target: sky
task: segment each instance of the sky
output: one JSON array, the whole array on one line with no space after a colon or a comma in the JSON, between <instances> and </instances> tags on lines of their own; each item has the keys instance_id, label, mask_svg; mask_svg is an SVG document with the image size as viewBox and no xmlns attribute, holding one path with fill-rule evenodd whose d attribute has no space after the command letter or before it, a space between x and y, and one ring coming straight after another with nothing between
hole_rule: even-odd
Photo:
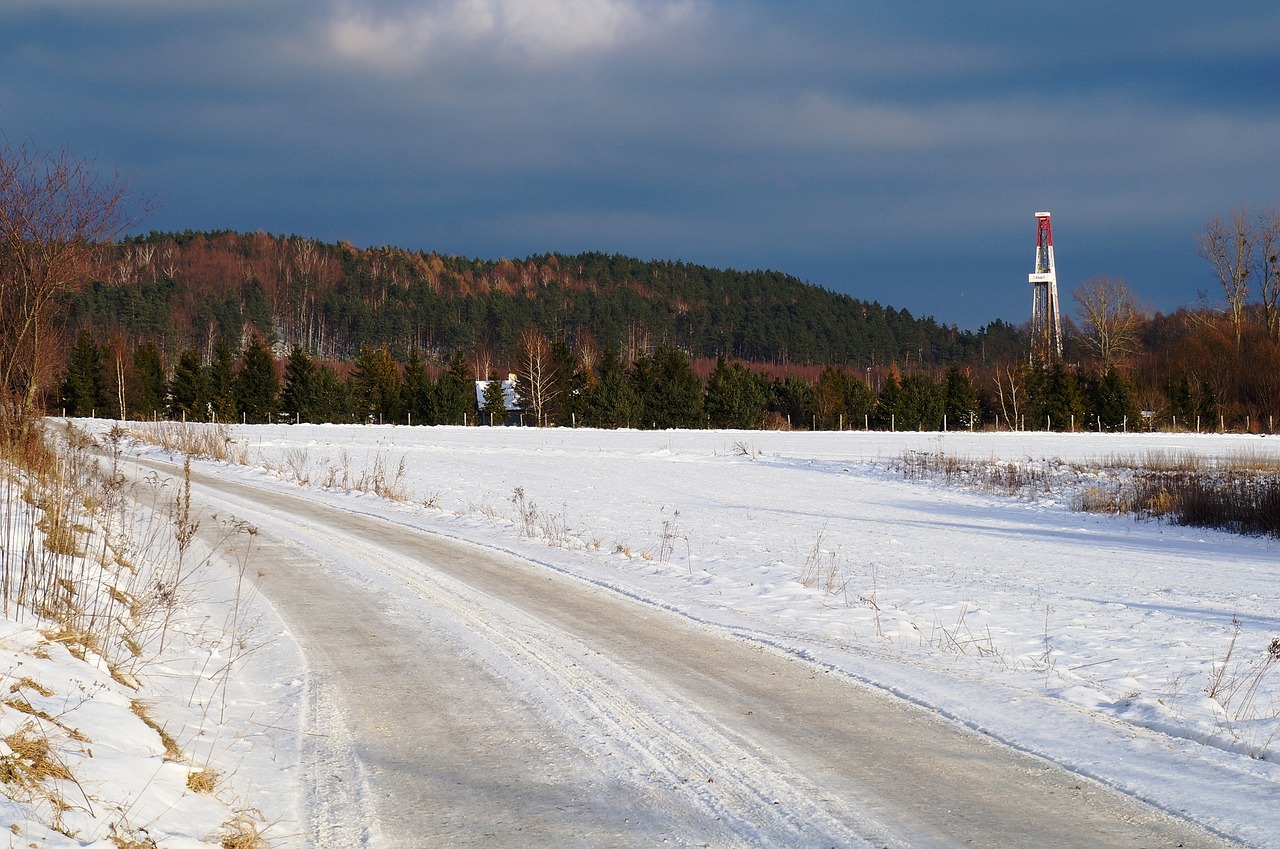
<instances>
[{"instance_id":1,"label":"sky","mask_svg":"<svg viewBox=\"0 0 1280 849\"><path fill-rule=\"evenodd\" d=\"M1223 298L1210 265L1196 254L1196 238L1211 216L1280 207L1280 3L1264 0L1211 5L1198 2L980 3L721 0L140 0L0 0L0 126L10 145L25 143L94 160L100 172L121 174L158 205L134 231L227 230L270 232L494 259L552 252L598 251L742 269L776 269L823 287L972 329L998 318L1020 324L1030 317L1036 211L1051 211L1063 311L1075 315L1074 288L1096 275L1122 277L1146 306L1163 311Z\"/></svg>"}]
</instances>

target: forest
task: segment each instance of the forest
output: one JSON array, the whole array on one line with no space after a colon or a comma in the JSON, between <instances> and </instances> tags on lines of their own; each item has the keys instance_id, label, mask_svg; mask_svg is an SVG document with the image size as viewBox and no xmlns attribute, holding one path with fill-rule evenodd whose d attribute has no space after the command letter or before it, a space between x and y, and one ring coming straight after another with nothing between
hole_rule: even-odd
<instances>
[{"instance_id":1,"label":"forest","mask_svg":"<svg viewBox=\"0 0 1280 849\"><path fill-rule=\"evenodd\" d=\"M950 429L960 428L1272 430L1280 402L1280 325L1277 321L1276 215L1250 217L1240 210L1227 221L1211 219L1198 243L1208 280L1218 275L1226 307L1204 302L1166 314L1143 311L1123 280L1101 277L1084 282L1063 305L1066 342L1062 359L1033 362L1027 328L996 321L974 332L828 291L778 272L729 270L595 253L484 261L385 247L363 249L290 236L225 232L165 234L123 238L98 251L86 283L62 293L61 330L70 343L50 411L75 415L229 421L357 421L412 424L516 423L557 426ZM481 382L513 378L519 410Z\"/></svg>"}]
</instances>

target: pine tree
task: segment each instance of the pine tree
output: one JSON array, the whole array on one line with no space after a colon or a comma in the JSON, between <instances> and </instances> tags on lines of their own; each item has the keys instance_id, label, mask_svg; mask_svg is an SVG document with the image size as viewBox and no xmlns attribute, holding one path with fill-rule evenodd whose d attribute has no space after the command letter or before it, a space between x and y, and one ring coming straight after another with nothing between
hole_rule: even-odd
<instances>
[{"instance_id":1,"label":"pine tree","mask_svg":"<svg viewBox=\"0 0 1280 849\"><path fill-rule=\"evenodd\" d=\"M401 380L398 365L391 356L386 346L376 349L365 345L356 359L352 379L354 393L362 405L369 420L375 423L395 424L401 420Z\"/></svg>"},{"instance_id":2,"label":"pine tree","mask_svg":"<svg viewBox=\"0 0 1280 849\"><path fill-rule=\"evenodd\" d=\"M439 424L459 425L475 422L477 409L474 387L469 367L464 356L459 350L436 384L436 410Z\"/></svg>"},{"instance_id":3,"label":"pine tree","mask_svg":"<svg viewBox=\"0 0 1280 849\"><path fill-rule=\"evenodd\" d=\"M953 364L947 368L944 380L944 411L947 427L951 429L972 429L980 422L980 404L976 390L969 376L957 365Z\"/></svg>"},{"instance_id":4,"label":"pine tree","mask_svg":"<svg viewBox=\"0 0 1280 849\"><path fill-rule=\"evenodd\" d=\"M807 429L812 427L816 414L814 386L807 381L797 376L789 376L781 380L775 380L770 389L771 398L770 409L775 412L792 427Z\"/></svg>"},{"instance_id":5,"label":"pine tree","mask_svg":"<svg viewBox=\"0 0 1280 849\"><path fill-rule=\"evenodd\" d=\"M316 380L316 366L307 352L300 345L295 345L291 351L286 364L284 386L281 395L281 408L291 422L316 422L318 412L318 388Z\"/></svg>"},{"instance_id":6,"label":"pine tree","mask_svg":"<svg viewBox=\"0 0 1280 849\"><path fill-rule=\"evenodd\" d=\"M897 411L896 427L901 430L938 430L941 426L944 404L944 400L941 388L929 375L919 373L908 376L901 382L901 398Z\"/></svg>"},{"instance_id":7,"label":"pine tree","mask_svg":"<svg viewBox=\"0 0 1280 849\"><path fill-rule=\"evenodd\" d=\"M100 411L105 415L105 387L100 351L90 332L86 329L81 331L68 359L67 370L61 388L61 404L67 415L85 417L96 414Z\"/></svg>"},{"instance_id":8,"label":"pine tree","mask_svg":"<svg viewBox=\"0 0 1280 849\"><path fill-rule=\"evenodd\" d=\"M206 381L212 407L212 417L214 421L225 422L236 421L239 417L239 408L235 385L235 371L236 357L225 335L219 337L214 349L213 358L206 371Z\"/></svg>"},{"instance_id":9,"label":"pine tree","mask_svg":"<svg viewBox=\"0 0 1280 849\"><path fill-rule=\"evenodd\" d=\"M698 428L704 426L703 400L703 388L687 357L672 345L663 343L653 354L638 360L632 374L637 394L640 398L643 412L642 424L658 429L681 428Z\"/></svg>"},{"instance_id":10,"label":"pine tree","mask_svg":"<svg viewBox=\"0 0 1280 849\"><path fill-rule=\"evenodd\" d=\"M480 411L485 417L485 421L490 425L502 425L506 423L507 415L505 393L502 381L494 373L486 383L483 392Z\"/></svg>"},{"instance_id":11,"label":"pine tree","mask_svg":"<svg viewBox=\"0 0 1280 849\"><path fill-rule=\"evenodd\" d=\"M727 364L723 357L719 357L707 384L705 406L709 422L712 427L746 429L760 427L769 400L764 381L754 372L739 363Z\"/></svg>"},{"instance_id":12,"label":"pine tree","mask_svg":"<svg viewBox=\"0 0 1280 849\"><path fill-rule=\"evenodd\" d=\"M132 363L133 379L126 385L126 397L131 417L141 420L148 420L162 413L165 408L166 385L163 365L158 348L154 342L149 340L138 345L133 354Z\"/></svg>"},{"instance_id":13,"label":"pine tree","mask_svg":"<svg viewBox=\"0 0 1280 849\"><path fill-rule=\"evenodd\" d=\"M242 353L234 382L234 387L237 410L242 421L250 423L270 423L275 421L279 406L279 381L276 373L274 356L263 338L255 335Z\"/></svg>"},{"instance_id":14,"label":"pine tree","mask_svg":"<svg viewBox=\"0 0 1280 849\"><path fill-rule=\"evenodd\" d=\"M1126 382L1114 366L1109 366L1097 384L1092 404L1096 418L1093 426L1100 424L1102 429L1112 431L1122 430L1128 422L1132 422L1134 413L1130 390Z\"/></svg>"},{"instance_id":15,"label":"pine tree","mask_svg":"<svg viewBox=\"0 0 1280 849\"><path fill-rule=\"evenodd\" d=\"M404 369L404 380L402 390L402 398L407 419L411 424L422 425L432 425L437 423L434 386L428 374L419 349L415 346L410 349L408 360Z\"/></svg>"},{"instance_id":16,"label":"pine tree","mask_svg":"<svg viewBox=\"0 0 1280 849\"><path fill-rule=\"evenodd\" d=\"M348 383L340 378L334 369L323 364L316 367L314 383L315 387L316 409L313 421L322 422L354 423L359 420Z\"/></svg>"},{"instance_id":17,"label":"pine tree","mask_svg":"<svg viewBox=\"0 0 1280 849\"><path fill-rule=\"evenodd\" d=\"M202 366L199 353L193 347L182 350L169 384L169 418L200 422L207 421L211 407L206 375Z\"/></svg>"},{"instance_id":18,"label":"pine tree","mask_svg":"<svg viewBox=\"0 0 1280 849\"><path fill-rule=\"evenodd\" d=\"M897 429L899 409L902 403L902 389L897 377L894 373L890 372L885 377L880 389L872 416L872 423L874 427L883 430Z\"/></svg>"},{"instance_id":19,"label":"pine tree","mask_svg":"<svg viewBox=\"0 0 1280 849\"><path fill-rule=\"evenodd\" d=\"M603 352L597 367L597 382L587 390L587 399L584 409L584 423L592 427L608 428L633 427L640 425L641 410L640 401L620 358L618 349L614 346L607 346Z\"/></svg>"}]
</instances>

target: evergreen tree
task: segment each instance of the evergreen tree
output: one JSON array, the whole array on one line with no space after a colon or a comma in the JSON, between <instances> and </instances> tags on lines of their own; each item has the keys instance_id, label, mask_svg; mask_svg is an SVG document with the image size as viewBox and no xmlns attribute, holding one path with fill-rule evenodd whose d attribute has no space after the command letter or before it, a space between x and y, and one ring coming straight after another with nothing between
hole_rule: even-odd
<instances>
[{"instance_id":1,"label":"evergreen tree","mask_svg":"<svg viewBox=\"0 0 1280 849\"><path fill-rule=\"evenodd\" d=\"M199 422L207 421L211 407L205 371L202 366L198 351L193 348L186 348L180 354L169 384L169 414L172 419Z\"/></svg>"},{"instance_id":2,"label":"evergreen tree","mask_svg":"<svg viewBox=\"0 0 1280 849\"><path fill-rule=\"evenodd\" d=\"M437 423L434 387L427 372L418 346L413 346L410 350L407 362L404 369L404 380L402 390L402 399L407 420L413 425L432 425Z\"/></svg>"},{"instance_id":3,"label":"evergreen tree","mask_svg":"<svg viewBox=\"0 0 1280 849\"><path fill-rule=\"evenodd\" d=\"M276 373L274 356L263 338L255 335L242 354L234 382L234 391L239 415L242 420L249 423L270 423L275 421L279 407L279 381Z\"/></svg>"},{"instance_id":4,"label":"evergreen tree","mask_svg":"<svg viewBox=\"0 0 1280 849\"><path fill-rule=\"evenodd\" d=\"M81 331L68 359L67 370L61 386L61 404L67 416L84 417L101 414L106 416L106 390L101 359L101 353L90 332L86 329Z\"/></svg>"},{"instance_id":5,"label":"evergreen tree","mask_svg":"<svg viewBox=\"0 0 1280 849\"><path fill-rule=\"evenodd\" d=\"M980 423L981 416L979 399L975 388L968 374L957 365L953 364L946 370L943 389L944 399L944 413L948 429L972 429Z\"/></svg>"},{"instance_id":6,"label":"evergreen tree","mask_svg":"<svg viewBox=\"0 0 1280 849\"><path fill-rule=\"evenodd\" d=\"M348 384L340 378L335 370L328 366L322 364L316 366L314 379L316 410L314 414L314 422L355 423L358 419Z\"/></svg>"},{"instance_id":7,"label":"evergreen tree","mask_svg":"<svg viewBox=\"0 0 1280 849\"><path fill-rule=\"evenodd\" d=\"M376 350L364 345L355 362L352 375L353 393L362 407L369 421L376 423L395 424L402 420L401 379L399 367L385 345Z\"/></svg>"},{"instance_id":8,"label":"evergreen tree","mask_svg":"<svg viewBox=\"0 0 1280 849\"><path fill-rule=\"evenodd\" d=\"M605 348L597 365L597 381L589 388L584 413L584 423L591 427L608 428L627 428L639 426L642 413L640 400L620 358L618 347L610 345Z\"/></svg>"},{"instance_id":9,"label":"evergreen tree","mask_svg":"<svg viewBox=\"0 0 1280 849\"><path fill-rule=\"evenodd\" d=\"M894 373L890 372L885 377L876 401L875 407L871 417L872 426L882 430L897 429L899 408L902 402L902 389L897 377Z\"/></svg>"},{"instance_id":10,"label":"evergreen tree","mask_svg":"<svg viewBox=\"0 0 1280 849\"><path fill-rule=\"evenodd\" d=\"M206 382L212 406L212 416L214 421L231 422L238 420L240 411L235 386L235 373L236 357L225 335L218 338L213 354L213 359L206 372Z\"/></svg>"},{"instance_id":11,"label":"evergreen tree","mask_svg":"<svg viewBox=\"0 0 1280 849\"><path fill-rule=\"evenodd\" d=\"M1187 428L1194 427L1195 406L1193 395L1188 377L1184 374L1176 378L1168 378L1162 388L1168 402L1170 415L1176 419L1180 427Z\"/></svg>"},{"instance_id":12,"label":"evergreen tree","mask_svg":"<svg viewBox=\"0 0 1280 849\"><path fill-rule=\"evenodd\" d=\"M281 408L291 422L316 422L320 413L316 369L315 363L307 352L299 345L295 345L289 355L285 369L284 387L281 394Z\"/></svg>"},{"instance_id":13,"label":"evergreen tree","mask_svg":"<svg viewBox=\"0 0 1280 849\"><path fill-rule=\"evenodd\" d=\"M503 384L496 374L492 374L484 387L480 411L488 425L504 425L507 419L506 400Z\"/></svg>"},{"instance_id":14,"label":"evergreen tree","mask_svg":"<svg viewBox=\"0 0 1280 849\"><path fill-rule=\"evenodd\" d=\"M684 428L698 428L704 426L703 405L703 388L687 357L672 345L663 343L652 354L637 361L633 376L643 413L642 423L657 429Z\"/></svg>"},{"instance_id":15,"label":"evergreen tree","mask_svg":"<svg viewBox=\"0 0 1280 849\"><path fill-rule=\"evenodd\" d=\"M782 380L775 380L770 389L771 399L769 408L795 428L812 428L816 413L814 387L807 381L795 376L789 376Z\"/></svg>"},{"instance_id":16,"label":"evergreen tree","mask_svg":"<svg viewBox=\"0 0 1280 849\"><path fill-rule=\"evenodd\" d=\"M1051 368L1035 370L1028 394L1028 412L1027 427L1031 429L1050 429L1061 431L1070 429L1073 422L1078 427L1085 422L1085 394L1075 371L1067 369L1060 363L1055 363Z\"/></svg>"},{"instance_id":17,"label":"evergreen tree","mask_svg":"<svg viewBox=\"0 0 1280 849\"><path fill-rule=\"evenodd\" d=\"M1201 420L1201 425L1210 430L1216 429L1219 419L1220 407L1217 393L1207 378L1201 380L1200 387L1197 397L1196 414Z\"/></svg>"},{"instance_id":18,"label":"evergreen tree","mask_svg":"<svg viewBox=\"0 0 1280 849\"><path fill-rule=\"evenodd\" d=\"M256 329L264 338L272 340L276 338L267 294L264 285L258 277L254 276L245 286L242 294L243 304L242 312L244 319L252 323Z\"/></svg>"},{"instance_id":19,"label":"evergreen tree","mask_svg":"<svg viewBox=\"0 0 1280 849\"><path fill-rule=\"evenodd\" d=\"M758 374L739 363L727 364L723 357L719 357L707 384L705 400L705 406L709 422L712 427L746 429L760 427L769 400L765 382Z\"/></svg>"},{"instance_id":20,"label":"evergreen tree","mask_svg":"<svg viewBox=\"0 0 1280 849\"><path fill-rule=\"evenodd\" d=\"M830 365L824 368L813 388L814 404L818 429L858 428L865 425L876 401L875 395L864 381L842 369Z\"/></svg>"},{"instance_id":21,"label":"evergreen tree","mask_svg":"<svg viewBox=\"0 0 1280 849\"><path fill-rule=\"evenodd\" d=\"M1092 402L1095 418L1093 424L1095 428L1100 424L1102 430L1117 431L1136 422L1131 393L1127 383L1114 366L1109 366L1098 382Z\"/></svg>"},{"instance_id":22,"label":"evergreen tree","mask_svg":"<svg viewBox=\"0 0 1280 849\"><path fill-rule=\"evenodd\" d=\"M167 388L160 353L154 342L149 340L138 345L134 352L132 360L132 379L126 387L126 397L131 417L140 420L149 420L164 412Z\"/></svg>"},{"instance_id":23,"label":"evergreen tree","mask_svg":"<svg viewBox=\"0 0 1280 849\"><path fill-rule=\"evenodd\" d=\"M463 354L458 351L449 365L441 375L436 386L436 404L438 424L459 425L476 422L477 406L471 372Z\"/></svg>"},{"instance_id":24,"label":"evergreen tree","mask_svg":"<svg viewBox=\"0 0 1280 849\"><path fill-rule=\"evenodd\" d=\"M875 406L877 398L875 393L868 383L855 375L847 374L846 381L844 414L847 427L867 426L870 421L870 415Z\"/></svg>"},{"instance_id":25,"label":"evergreen tree","mask_svg":"<svg viewBox=\"0 0 1280 849\"><path fill-rule=\"evenodd\" d=\"M900 399L897 409L896 427L901 430L933 431L941 429L944 401L941 387L928 375L917 373L907 377L901 382Z\"/></svg>"}]
</instances>

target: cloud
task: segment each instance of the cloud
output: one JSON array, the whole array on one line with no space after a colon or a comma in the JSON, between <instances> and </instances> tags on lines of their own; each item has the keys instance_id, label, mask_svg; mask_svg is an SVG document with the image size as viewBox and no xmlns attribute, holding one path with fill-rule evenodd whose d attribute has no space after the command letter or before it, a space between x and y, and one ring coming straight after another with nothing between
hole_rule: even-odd
<instances>
[{"instance_id":1,"label":"cloud","mask_svg":"<svg viewBox=\"0 0 1280 849\"><path fill-rule=\"evenodd\" d=\"M487 51L488 60L552 63L586 54L595 54L675 28L697 17L700 0L437 0L405 8L377 11L344 3L335 9L324 29L328 45L336 57L385 72L400 73L412 71L433 60L465 53L472 57Z\"/></svg>"}]
</instances>

